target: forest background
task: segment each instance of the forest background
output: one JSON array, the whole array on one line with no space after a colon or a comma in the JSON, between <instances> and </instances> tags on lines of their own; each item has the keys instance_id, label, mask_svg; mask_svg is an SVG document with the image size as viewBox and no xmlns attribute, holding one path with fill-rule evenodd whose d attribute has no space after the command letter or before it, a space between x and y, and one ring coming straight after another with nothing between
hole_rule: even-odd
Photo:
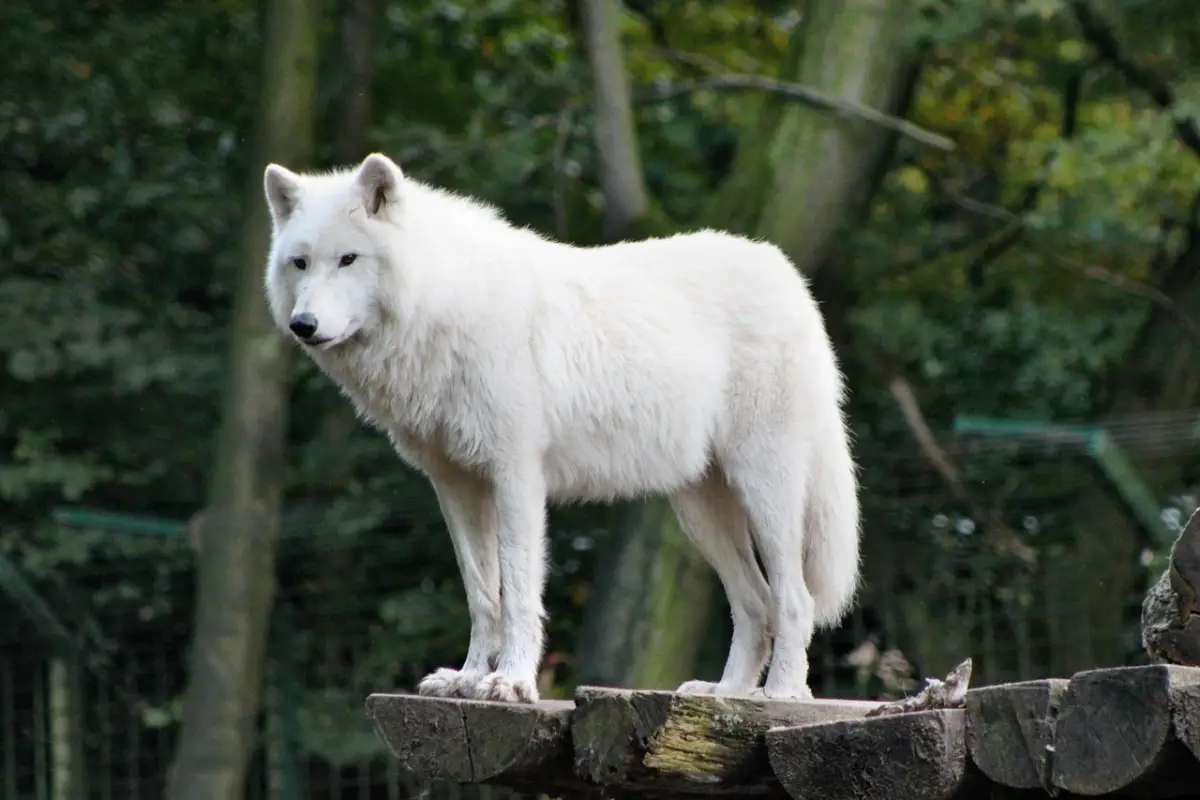
<instances>
[{"instance_id":1,"label":"forest background","mask_svg":"<svg viewBox=\"0 0 1200 800\"><path fill-rule=\"evenodd\" d=\"M1200 501L1200 6L1163 0L578 0L222 0L204 4L83 0L0 7L0 391L0 796L152 797L396 797L414 789L386 760L361 710L370 690L412 687L429 669L462 660L468 619L454 556L428 483L399 463L382 437L360 426L333 386L268 327L260 280L268 232L260 178L267 160L298 169L353 163L375 149L391 154L412 176L493 201L514 222L581 245L714 226L777 242L813 282L845 369L864 499L864 589L853 617L814 643L812 681L818 695L895 696L972 655L978 684L1140 661L1137 610L1170 538ZM662 501L554 510L545 695L567 695L579 682L661 687L719 672L730 627L721 587L682 539Z\"/></svg>"}]
</instances>

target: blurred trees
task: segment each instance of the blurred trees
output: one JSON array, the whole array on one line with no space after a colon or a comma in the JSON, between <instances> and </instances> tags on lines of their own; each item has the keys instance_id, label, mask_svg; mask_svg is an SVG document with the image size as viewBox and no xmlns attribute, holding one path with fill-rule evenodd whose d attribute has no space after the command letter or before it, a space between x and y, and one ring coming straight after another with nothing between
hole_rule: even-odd
<instances>
[{"instance_id":1,"label":"blurred trees","mask_svg":"<svg viewBox=\"0 0 1200 800\"><path fill-rule=\"evenodd\" d=\"M197 592L180 731L166 791L167 800L242 797L256 733L269 626L275 595L275 567L285 475L291 344L278 334L267 310L263 289L263 270L271 233L263 195L261 172L273 160L299 170L308 167L313 151L320 4L315 0L271 0L265 7L261 74L255 123L254 162L244 175L241 202L242 228L233 275L227 382L223 388L222 413L206 505L194 520Z\"/></svg>"},{"instance_id":2,"label":"blurred trees","mask_svg":"<svg viewBox=\"0 0 1200 800\"><path fill-rule=\"evenodd\" d=\"M1126 626L1113 604L1142 591L1141 539L1119 511L1104 511L1080 463L1062 449L1038 460L1001 446L957 449L945 434L956 414L1075 421L1118 412L1115 432L1165 508L1195 489L1197 242L1196 100L1200 89L1200 22L1190 5L1158 0L961 0L955 4L881 5L891 17L855 17L856 3L628 0L618 26L649 222L685 228L709 223L777 239L813 278L848 374L867 514L862 627L936 674L938 646L979 649L996 676L1122 660ZM187 579L188 557L99 531L60 531L47 512L65 502L184 520L209 503L205 488L222 451L218 431L241 271L252 263L235 243L264 159L254 141L264 43L257 4L226 0L215 4L8 4L0 15L0 171L0 547L36 578L69 574L82 611L62 610L71 623L126 619L188 630L191 594L162 589ZM611 237L581 9L577 3L358 0L320 18L317 46L337 66L317 75L313 164L341 163L374 148L392 153L413 175L496 201L513 220L583 244ZM409 685L430 666L461 659L467 620L454 560L427 486L399 465L384 441L354 424L332 386L303 362L292 365L280 579L297 592L298 644L310 682L300 711L308 750L342 760L370 744L357 738L361 694L379 686ZM574 653L590 595L626 596L617 580L594 585L595 555L639 510L579 507L554 512L549 649ZM899 116L954 140L950 152L768 91L733 89L716 78L768 75ZM900 376L951 457L969 497L956 494L920 448L890 386ZM1083 629L1055 622L1040 582L1049 574L1070 601L1112 622ZM1038 558L1032 564L973 533L979 508L1005 523ZM617 548L659 588L676 580L647 556ZM81 577L137 562L144 570L95 581ZM1019 663L1017 641L1035 642L1038 664ZM987 560L989 572L966 571L966 559ZM699 606L703 593L663 595ZM178 704L152 710L175 720ZM846 670L814 662L818 675Z\"/></svg>"}]
</instances>

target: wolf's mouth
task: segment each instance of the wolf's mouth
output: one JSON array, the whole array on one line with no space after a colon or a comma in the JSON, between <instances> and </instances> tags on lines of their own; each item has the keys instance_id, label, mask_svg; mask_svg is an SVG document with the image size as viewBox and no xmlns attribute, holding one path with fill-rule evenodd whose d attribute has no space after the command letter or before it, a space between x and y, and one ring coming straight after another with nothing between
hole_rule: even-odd
<instances>
[{"instance_id":1,"label":"wolf's mouth","mask_svg":"<svg viewBox=\"0 0 1200 800\"><path fill-rule=\"evenodd\" d=\"M325 338L321 338L299 339L300 342L305 345L311 347L317 347L333 341L333 337L327 337Z\"/></svg>"}]
</instances>

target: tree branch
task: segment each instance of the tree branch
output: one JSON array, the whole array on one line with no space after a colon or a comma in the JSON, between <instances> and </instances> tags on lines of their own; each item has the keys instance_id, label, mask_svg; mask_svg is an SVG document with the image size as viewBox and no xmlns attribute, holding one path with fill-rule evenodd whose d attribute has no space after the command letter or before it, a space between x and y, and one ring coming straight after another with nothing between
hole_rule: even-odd
<instances>
[{"instance_id":1,"label":"tree branch","mask_svg":"<svg viewBox=\"0 0 1200 800\"><path fill-rule=\"evenodd\" d=\"M1036 552L1020 539L1018 534L977 503L968 491L954 462L937 441L924 416L911 385L903 375L894 372L889 382L889 389L910 431L922 452L945 482L953 497L967 506L971 514L982 523L987 534L1000 552L1011 552L1027 564L1036 562Z\"/></svg>"},{"instance_id":2,"label":"tree branch","mask_svg":"<svg viewBox=\"0 0 1200 800\"><path fill-rule=\"evenodd\" d=\"M926 457L942 477L956 499L965 501L969 498L958 470L948 455L940 445L926 421L911 385L903 376L896 374L891 378L888 388L918 445Z\"/></svg>"},{"instance_id":3,"label":"tree branch","mask_svg":"<svg viewBox=\"0 0 1200 800\"><path fill-rule=\"evenodd\" d=\"M942 188L938 176L927 172L931 184L936 187L957 207L978 217L991 219L1004 224L995 235L988 234L973 225L970 230L952 241L926 248L916 262L921 262L967 250L982 239L986 239L983 250L973 258L966 271L970 284L975 287L982 285L987 267L1019 241L1025 230L1024 215L1034 208L1044 188L1054 156L1048 154L1036 175L1025 187L1015 211ZM1080 70L1069 77L1064 88L1061 133L1063 140L1073 139L1077 132L1079 107L1085 70Z\"/></svg>"},{"instance_id":4,"label":"tree branch","mask_svg":"<svg viewBox=\"0 0 1200 800\"><path fill-rule=\"evenodd\" d=\"M1123 52L1112 28L1104 21L1087 0L1073 0L1071 7L1085 36L1097 49L1105 61L1113 65L1131 85L1146 93L1159 108L1169 113L1173 113L1176 102L1174 91L1163 78L1138 64L1134 59ZM1200 127L1192 116L1176 117L1174 127L1181 142L1200 158Z\"/></svg>"},{"instance_id":5,"label":"tree branch","mask_svg":"<svg viewBox=\"0 0 1200 800\"><path fill-rule=\"evenodd\" d=\"M1200 325L1180 309L1173 299L1166 293L1152 286L1128 278L1098 266L1081 264L1056 253L1042 253L1056 263L1087 278L1103 283L1128 294L1148 300L1173 318L1198 347L1200 347Z\"/></svg>"},{"instance_id":6,"label":"tree branch","mask_svg":"<svg viewBox=\"0 0 1200 800\"><path fill-rule=\"evenodd\" d=\"M1188 219L1186 225L1188 242L1187 249L1191 249L1200 248L1200 190L1193 195L1189 208Z\"/></svg>"},{"instance_id":7,"label":"tree branch","mask_svg":"<svg viewBox=\"0 0 1200 800\"><path fill-rule=\"evenodd\" d=\"M1025 231L1024 219L1018 218L1010 222L995 236L988 239L983 249L972 261L968 266L966 270L970 284L977 287L983 285L986 269L1010 249L1021 238Z\"/></svg>"},{"instance_id":8,"label":"tree branch","mask_svg":"<svg viewBox=\"0 0 1200 800\"><path fill-rule=\"evenodd\" d=\"M638 102L656 102L699 91L736 91L753 90L784 97L801 103L811 108L861 120L895 132L926 145L949 151L956 148L951 139L923 128L908 121L867 107L830 96L800 84L786 82L762 76L738 74L726 74L673 83L641 91Z\"/></svg>"},{"instance_id":9,"label":"tree branch","mask_svg":"<svg viewBox=\"0 0 1200 800\"><path fill-rule=\"evenodd\" d=\"M1128 294L1148 300L1175 319L1193 341L1200 345L1200 324L1183 312L1168 294L1150 285L1126 277L1099 266L1081 264L1055 252L1042 251L1042 255L1057 264L1087 278L1103 283ZM1024 229L1023 218L1007 209L967 198L952 196L953 201L966 211L996 219L1009 221L1007 225L998 240L1007 247ZM1192 214L1200 214L1200 192L1193 201ZM991 243L989 249L996 244Z\"/></svg>"}]
</instances>

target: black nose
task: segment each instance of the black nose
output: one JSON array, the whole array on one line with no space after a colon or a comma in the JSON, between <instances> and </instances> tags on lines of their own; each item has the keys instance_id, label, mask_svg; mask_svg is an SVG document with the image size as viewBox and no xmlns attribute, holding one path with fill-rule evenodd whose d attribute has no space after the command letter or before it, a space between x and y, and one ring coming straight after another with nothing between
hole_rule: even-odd
<instances>
[{"instance_id":1,"label":"black nose","mask_svg":"<svg viewBox=\"0 0 1200 800\"><path fill-rule=\"evenodd\" d=\"M311 313L307 312L292 315L289 326L290 330L298 337L306 340L312 337L318 329L318 322L315 316Z\"/></svg>"}]
</instances>

